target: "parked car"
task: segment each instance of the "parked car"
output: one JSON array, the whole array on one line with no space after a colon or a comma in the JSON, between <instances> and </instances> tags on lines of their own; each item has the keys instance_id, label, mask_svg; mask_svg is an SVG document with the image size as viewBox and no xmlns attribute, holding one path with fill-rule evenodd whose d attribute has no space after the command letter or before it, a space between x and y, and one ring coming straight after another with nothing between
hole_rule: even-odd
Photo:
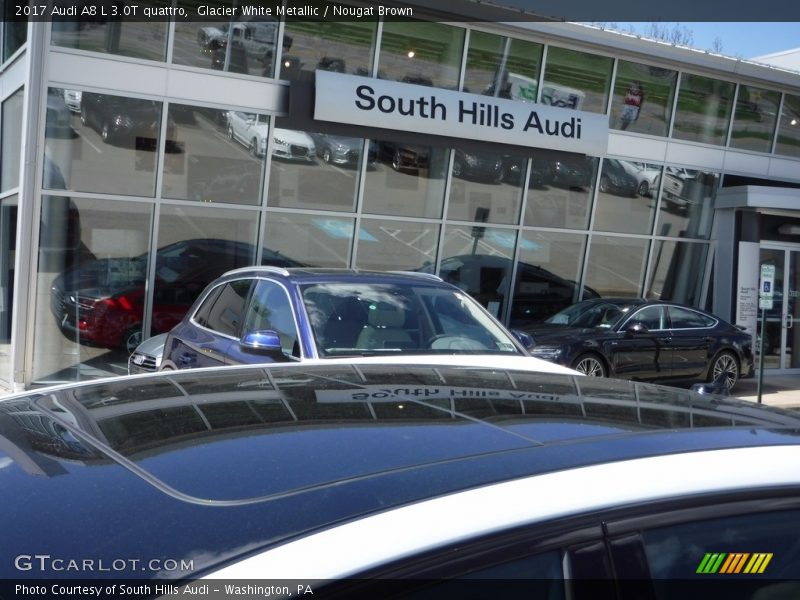
<instances>
[{"instance_id":1,"label":"parked car","mask_svg":"<svg viewBox=\"0 0 800 600\"><path fill-rule=\"evenodd\" d=\"M361 156L364 139L323 133L312 133L308 135L312 137L316 150L317 156L321 157L325 163L340 165L353 166L357 165ZM374 163L377 157L377 151L372 143L367 142L369 145L368 157L370 163Z\"/></svg>"},{"instance_id":2,"label":"parked car","mask_svg":"<svg viewBox=\"0 0 800 600\"><path fill-rule=\"evenodd\" d=\"M80 117L81 123L98 131L103 142L109 144L129 145L141 150L156 150L160 132L162 113L161 102L89 92L81 92ZM167 130L167 150L177 146L176 126L173 120L168 117Z\"/></svg>"},{"instance_id":3,"label":"parked car","mask_svg":"<svg viewBox=\"0 0 800 600\"><path fill-rule=\"evenodd\" d=\"M794 598L800 576L800 438L799 414L657 386L538 372L532 359L519 358L512 367L459 365L460 356L441 357L450 363L394 363L403 356L338 360L324 364L273 364L116 378L30 392L0 399L0 495L5 517L0 555L0 577L10 585L35 586L92 586L89 577L110 577L134 597L132 578L149 583L146 593L175 597L174 586L195 591L230 586L227 596L290 596L271 585L291 582L291 595L330 598L724 598ZM64 571L76 558L82 572Z\"/></svg>"},{"instance_id":4,"label":"parked car","mask_svg":"<svg viewBox=\"0 0 800 600\"><path fill-rule=\"evenodd\" d=\"M670 302L636 299L597 298L581 302L569 307L547 319L541 327L525 329L534 336L535 347L530 351L534 356L572 367L588 375L652 381L712 381L724 376L727 389L732 389L739 378L753 376L753 352L751 336L728 322L699 309Z\"/></svg>"},{"instance_id":5,"label":"parked car","mask_svg":"<svg viewBox=\"0 0 800 600\"><path fill-rule=\"evenodd\" d=\"M527 167L527 158L515 156L503 155L501 170L502 168L501 179L510 184L520 184ZM543 159L534 158L531 162L531 166L529 178L529 188L542 188L550 184L553 179L552 171L553 165L551 161Z\"/></svg>"},{"instance_id":6,"label":"parked car","mask_svg":"<svg viewBox=\"0 0 800 600\"><path fill-rule=\"evenodd\" d=\"M231 271L215 281L207 288L184 318L170 331L165 343L161 369L172 369L366 355L460 353L512 356L528 356L524 346L531 341L525 334L512 335L466 293L435 276L421 273L390 273L333 269L284 269L273 267L253 267Z\"/></svg>"},{"instance_id":7,"label":"parked car","mask_svg":"<svg viewBox=\"0 0 800 600\"><path fill-rule=\"evenodd\" d=\"M573 304L576 299L586 299L600 297L596 291L586 285L579 294L578 284L541 267L520 261L517 266L510 320L511 327L522 329L543 321L555 313ZM480 254L469 254L447 257L442 260L439 269L439 275L446 281L464 290L486 307L493 302L499 307L505 303L508 292L507 283L511 277L513 261L505 257ZM422 272L434 272L433 264L420 268Z\"/></svg>"},{"instance_id":8,"label":"parked car","mask_svg":"<svg viewBox=\"0 0 800 600\"><path fill-rule=\"evenodd\" d=\"M622 196L637 197L639 185L636 178L628 173L619 160L604 158L599 184L599 191L603 193L609 193Z\"/></svg>"},{"instance_id":9,"label":"parked car","mask_svg":"<svg viewBox=\"0 0 800 600\"><path fill-rule=\"evenodd\" d=\"M254 113L247 113L239 111L228 111L227 116L227 129L229 138L238 142L247 147L253 156L261 157L266 155L269 130L269 122L268 117ZM315 160L316 150L313 139L305 132L280 128L275 128L273 132L273 143L272 156L276 158L313 162Z\"/></svg>"},{"instance_id":10,"label":"parked car","mask_svg":"<svg viewBox=\"0 0 800 600\"><path fill-rule=\"evenodd\" d=\"M377 144L377 151L379 159L389 163L395 171L403 171L410 170L427 169L430 163L431 147L386 141L379 141Z\"/></svg>"},{"instance_id":11,"label":"parked car","mask_svg":"<svg viewBox=\"0 0 800 600\"><path fill-rule=\"evenodd\" d=\"M567 188L582 189L593 185L594 170L591 158L587 158L583 160L574 160L567 161L557 160L552 162L552 167L550 171L550 182L554 185Z\"/></svg>"},{"instance_id":12,"label":"parked car","mask_svg":"<svg viewBox=\"0 0 800 600\"><path fill-rule=\"evenodd\" d=\"M81 108L82 92L78 90L64 89L63 92L64 100L66 105L70 111L76 113L80 113Z\"/></svg>"},{"instance_id":13,"label":"parked car","mask_svg":"<svg viewBox=\"0 0 800 600\"><path fill-rule=\"evenodd\" d=\"M623 160L616 160L624 168L627 173L635 178L637 182L637 191L640 196L652 196L657 193L660 182L662 168L644 163Z\"/></svg>"},{"instance_id":14,"label":"parked car","mask_svg":"<svg viewBox=\"0 0 800 600\"><path fill-rule=\"evenodd\" d=\"M198 32L198 41L202 51L211 54L211 66L215 69L247 74L271 74L278 31L278 22L273 19L262 19L253 17L223 24L218 27L202 27ZM283 40L283 52L290 50L293 40L291 36L285 34ZM231 50L227 53L227 48L229 37L231 41Z\"/></svg>"},{"instance_id":15,"label":"parked car","mask_svg":"<svg viewBox=\"0 0 800 600\"><path fill-rule=\"evenodd\" d=\"M131 258L97 259L84 262L67 269L56 277L51 286L51 311L63 333L82 342L113 349L118 348L130 353L142 340L142 323L146 289L146 272L149 253ZM155 278L152 318L152 330L156 333L166 332L178 323L197 297L212 280L226 271L252 263L256 251L251 244L219 239L191 239L170 244L159 249L156 255ZM274 256L265 252L263 260L267 263L279 260ZM286 259L283 266L300 264Z\"/></svg>"},{"instance_id":16,"label":"parked car","mask_svg":"<svg viewBox=\"0 0 800 600\"><path fill-rule=\"evenodd\" d=\"M457 148L454 153L452 170L454 177L465 179L471 179L493 183L499 183L503 175L503 164L502 157L498 154L483 152L468 152Z\"/></svg>"}]
</instances>

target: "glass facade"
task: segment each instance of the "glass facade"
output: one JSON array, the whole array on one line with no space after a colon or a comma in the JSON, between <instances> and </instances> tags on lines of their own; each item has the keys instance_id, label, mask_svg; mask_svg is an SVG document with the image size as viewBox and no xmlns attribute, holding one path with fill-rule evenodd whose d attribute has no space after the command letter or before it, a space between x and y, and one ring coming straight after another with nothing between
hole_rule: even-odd
<instances>
[{"instance_id":1,"label":"glass facade","mask_svg":"<svg viewBox=\"0 0 800 600\"><path fill-rule=\"evenodd\" d=\"M800 157L800 96L786 94L784 97L780 116L779 127L776 143L775 152L779 154L796 157Z\"/></svg>"},{"instance_id":2,"label":"glass facade","mask_svg":"<svg viewBox=\"0 0 800 600\"><path fill-rule=\"evenodd\" d=\"M543 83L540 97L541 103L546 104L606 114L613 64L612 58L551 46L548 50Z\"/></svg>"},{"instance_id":3,"label":"glass facade","mask_svg":"<svg viewBox=\"0 0 800 600\"><path fill-rule=\"evenodd\" d=\"M610 126L616 129L660 136L666 136L669 130L670 121L677 79L676 71L628 61L618 60L610 118Z\"/></svg>"},{"instance_id":4,"label":"glass facade","mask_svg":"<svg viewBox=\"0 0 800 600\"><path fill-rule=\"evenodd\" d=\"M52 24L51 43L55 46L154 61L164 61L166 57L168 23L164 21L120 20L125 14L118 14L116 19L97 16L93 21L79 21L55 17ZM136 4L136 11L141 18L145 8L155 8L168 6L169 2L145 2ZM64 10L74 5L70 1L57 0L54 4ZM116 5L111 9L123 13L127 10L124 5Z\"/></svg>"},{"instance_id":5,"label":"glass facade","mask_svg":"<svg viewBox=\"0 0 800 600\"><path fill-rule=\"evenodd\" d=\"M283 117L240 107L73 87L50 87L47 97L34 327L33 379L42 383L124 372L128 348L143 337L170 329L209 281L228 269L258 262L278 266L341 267L432 272L468 291L508 326L523 328L541 321L579 299L601 296L644 296L701 304L719 173L613 156L548 155L535 148L502 149L478 142L437 144L435 138L404 132L374 139L354 125L344 135L296 129ZM768 154L777 125L776 154L798 155L800 136L795 134L799 97L730 82L455 25L429 22L287 23L236 20L176 23L171 40L163 23L99 22L89 29L54 23L51 52L74 49L155 61L189 74L211 70L270 79L310 82L316 69L380 78L608 114L610 128L668 142L666 137ZM0 227L16 219L16 199L5 197L0 208ZM14 112L14 96L3 103L3 149L7 148L6 114ZM14 169L13 157L4 152L0 186Z\"/></svg>"},{"instance_id":6,"label":"glass facade","mask_svg":"<svg viewBox=\"0 0 800 600\"><path fill-rule=\"evenodd\" d=\"M780 94L751 86L739 85L730 142L730 147L761 152L770 152L780 103Z\"/></svg>"},{"instance_id":7,"label":"glass facade","mask_svg":"<svg viewBox=\"0 0 800 600\"><path fill-rule=\"evenodd\" d=\"M24 93L24 89L21 88L8 97L2 104L0 111L1 120L0 125L1 136L0 141L0 192L4 192L17 187L19 183L20 157L22 142L22 124Z\"/></svg>"},{"instance_id":8,"label":"glass facade","mask_svg":"<svg viewBox=\"0 0 800 600\"><path fill-rule=\"evenodd\" d=\"M732 108L735 84L710 78L686 73L681 77L677 108L674 121L673 136L677 139L720 145L725 145Z\"/></svg>"},{"instance_id":9,"label":"glass facade","mask_svg":"<svg viewBox=\"0 0 800 600\"><path fill-rule=\"evenodd\" d=\"M2 37L3 41L2 54L2 62L8 60L27 40L27 33L28 25L27 21L15 21L14 14L17 4L9 2L2 2L3 8Z\"/></svg>"},{"instance_id":10,"label":"glass facade","mask_svg":"<svg viewBox=\"0 0 800 600\"><path fill-rule=\"evenodd\" d=\"M543 49L543 45L534 42L506 37L479 31L471 31L466 67L462 91L528 102L537 102L537 96Z\"/></svg>"}]
</instances>

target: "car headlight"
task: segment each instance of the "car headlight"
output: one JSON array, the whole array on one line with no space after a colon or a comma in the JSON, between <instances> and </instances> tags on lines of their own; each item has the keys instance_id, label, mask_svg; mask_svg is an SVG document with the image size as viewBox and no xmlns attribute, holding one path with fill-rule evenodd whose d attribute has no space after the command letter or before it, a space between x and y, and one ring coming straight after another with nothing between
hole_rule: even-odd
<instances>
[{"instance_id":1,"label":"car headlight","mask_svg":"<svg viewBox=\"0 0 800 600\"><path fill-rule=\"evenodd\" d=\"M274 137L274 143L277 145L284 146L288 146L288 142L280 138L276 137Z\"/></svg>"},{"instance_id":2,"label":"car headlight","mask_svg":"<svg viewBox=\"0 0 800 600\"><path fill-rule=\"evenodd\" d=\"M337 144L336 147L337 152L342 153L344 153L348 151L349 147L343 144Z\"/></svg>"},{"instance_id":3,"label":"car headlight","mask_svg":"<svg viewBox=\"0 0 800 600\"><path fill-rule=\"evenodd\" d=\"M534 357L549 361L557 361L562 355L564 350L560 347L546 346L536 346L529 351Z\"/></svg>"},{"instance_id":4,"label":"car headlight","mask_svg":"<svg viewBox=\"0 0 800 600\"><path fill-rule=\"evenodd\" d=\"M477 157L469 154L465 154L464 156L464 160L469 167L474 167L477 165L478 161Z\"/></svg>"}]
</instances>

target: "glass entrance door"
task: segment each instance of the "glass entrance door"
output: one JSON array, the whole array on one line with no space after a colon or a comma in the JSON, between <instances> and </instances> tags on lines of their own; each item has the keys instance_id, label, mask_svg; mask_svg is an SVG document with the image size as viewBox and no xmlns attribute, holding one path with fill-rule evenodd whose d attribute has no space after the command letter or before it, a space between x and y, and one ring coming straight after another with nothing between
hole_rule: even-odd
<instances>
[{"instance_id":1,"label":"glass entrance door","mask_svg":"<svg viewBox=\"0 0 800 600\"><path fill-rule=\"evenodd\" d=\"M778 370L800 370L800 287L798 283L800 276L800 246L762 244L760 251L760 265L769 264L775 266L775 274L773 300L773 308L766 311L766 322L765 331L761 332L761 311L759 311L758 335L763 336L764 368ZM756 352L760 349L757 343Z\"/></svg>"}]
</instances>

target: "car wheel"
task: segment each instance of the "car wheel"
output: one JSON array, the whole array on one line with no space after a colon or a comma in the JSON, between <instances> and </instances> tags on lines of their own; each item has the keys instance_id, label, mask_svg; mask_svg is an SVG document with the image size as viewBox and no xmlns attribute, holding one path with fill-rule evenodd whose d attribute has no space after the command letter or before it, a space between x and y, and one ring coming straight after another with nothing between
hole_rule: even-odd
<instances>
[{"instance_id":1,"label":"car wheel","mask_svg":"<svg viewBox=\"0 0 800 600\"><path fill-rule=\"evenodd\" d=\"M323 153L322 157L324 162L327 163L331 163L332 158L330 149L326 148Z\"/></svg>"},{"instance_id":2,"label":"car wheel","mask_svg":"<svg viewBox=\"0 0 800 600\"><path fill-rule=\"evenodd\" d=\"M249 150L251 154L255 157L259 156L258 155L258 141L255 137L251 139L249 146Z\"/></svg>"},{"instance_id":3,"label":"car wheel","mask_svg":"<svg viewBox=\"0 0 800 600\"><path fill-rule=\"evenodd\" d=\"M142 332L141 328L135 327L126 331L122 338L121 347L130 355L139 345L142 341Z\"/></svg>"},{"instance_id":4,"label":"car wheel","mask_svg":"<svg viewBox=\"0 0 800 600\"><path fill-rule=\"evenodd\" d=\"M581 373L587 376L598 377L607 377L608 375L606 368L602 360L597 356L593 354L583 354L576 359L572 364L572 368Z\"/></svg>"},{"instance_id":5,"label":"car wheel","mask_svg":"<svg viewBox=\"0 0 800 600\"><path fill-rule=\"evenodd\" d=\"M733 388L738 380L739 374L739 367L738 362L734 354L728 351L723 351L714 358L709 373L709 381L715 381L720 377L724 375L724 383L729 392Z\"/></svg>"},{"instance_id":6,"label":"car wheel","mask_svg":"<svg viewBox=\"0 0 800 600\"><path fill-rule=\"evenodd\" d=\"M101 129L101 138L104 143L110 143L111 137L111 131L108 122L103 122Z\"/></svg>"},{"instance_id":7,"label":"car wheel","mask_svg":"<svg viewBox=\"0 0 800 600\"><path fill-rule=\"evenodd\" d=\"M227 133L230 140L234 140L234 132L232 127L230 126L228 126Z\"/></svg>"},{"instance_id":8,"label":"car wheel","mask_svg":"<svg viewBox=\"0 0 800 600\"><path fill-rule=\"evenodd\" d=\"M647 196L649 193L649 185L647 181L643 181L639 184L638 189L638 194L641 196Z\"/></svg>"},{"instance_id":9,"label":"car wheel","mask_svg":"<svg viewBox=\"0 0 800 600\"><path fill-rule=\"evenodd\" d=\"M604 176L602 176L600 180L599 187L599 191L604 193L608 192L609 188L609 181L608 177Z\"/></svg>"}]
</instances>

